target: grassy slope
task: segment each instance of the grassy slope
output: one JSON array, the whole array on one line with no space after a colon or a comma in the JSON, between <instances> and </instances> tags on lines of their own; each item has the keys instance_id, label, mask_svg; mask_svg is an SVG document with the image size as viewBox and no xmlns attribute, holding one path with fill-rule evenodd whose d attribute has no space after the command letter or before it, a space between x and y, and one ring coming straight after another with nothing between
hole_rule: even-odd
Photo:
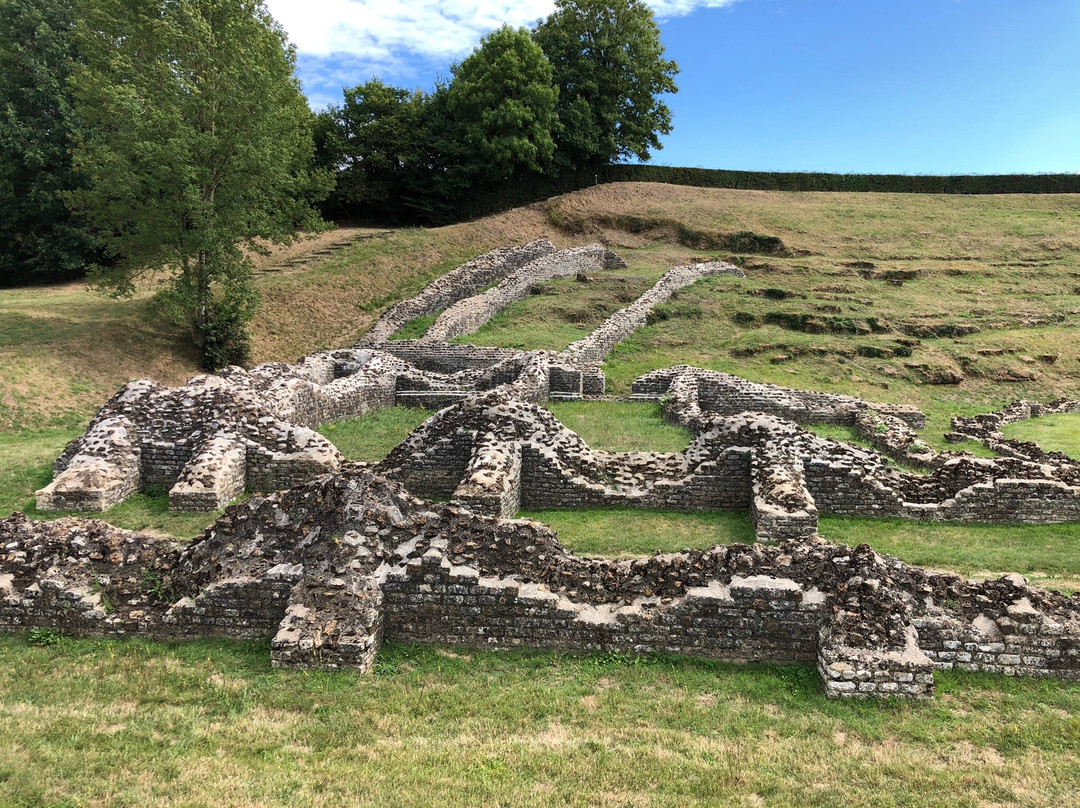
<instances>
[{"instance_id":1,"label":"grassy slope","mask_svg":"<svg viewBox=\"0 0 1080 808\"><path fill-rule=\"evenodd\" d=\"M855 705L826 703L809 668L735 668L695 661L570 658L549 654L465 654L397 646L383 652L375 677L271 671L266 644L72 641L42 650L19 637L0 637L0 804L217 805L427 804L436 792L449 804L1032 805L1071 804L1080 792L1080 690L1074 685L952 675L939 677L940 695L934 705ZM292 359L314 349L350 344L391 300L411 294L432 276L489 247L549 235L561 246L603 237L631 261L627 273L599 273L593 282L557 281L486 326L476 342L557 348L586 333L671 265L714 255L595 223L597 215L675 218L694 229L779 235L801 258L746 257L747 281L719 278L685 290L607 362L612 388L621 392L643 370L687 361L761 380L918 404L932 416L927 438L939 445L949 414L979 412L1018 397L1080 396L1071 321L1078 309L1077 198L777 194L623 185L594 188L541 207L434 231L402 231L364 241L309 268L259 276L264 308L255 335L257 360ZM140 318L149 300L106 302L72 286L0 294L0 513L27 507L58 452L116 385L144 374L174 384L195 370L178 334ZM821 521L826 537L871 545L921 563L978 574L1017 568L1044 584L1080 586L1080 532L1076 527L984 528L830 519ZM750 539L747 515L606 512L542 513L580 553L627 554ZM910 358L868 359L854 349L894 345L895 335L808 334L761 323L769 313L977 324L981 332L959 339L923 339ZM659 422L652 407L567 404L553 409L599 449L681 449L687 436ZM403 436L424 413L389 412L323 428L351 458L376 459ZM106 515L114 523L192 536L209 517L172 517L154 496L136 499ZM861 277L851 261L922 272L901 286ZM927 386L907 363L962 370L967 379L957 387ZM1044 419L1014 428L1031 438L1070 436L1072 428ZM778 300L745 294L752 289L783 289L807 296Z\"/></svg>"}]
</instances>

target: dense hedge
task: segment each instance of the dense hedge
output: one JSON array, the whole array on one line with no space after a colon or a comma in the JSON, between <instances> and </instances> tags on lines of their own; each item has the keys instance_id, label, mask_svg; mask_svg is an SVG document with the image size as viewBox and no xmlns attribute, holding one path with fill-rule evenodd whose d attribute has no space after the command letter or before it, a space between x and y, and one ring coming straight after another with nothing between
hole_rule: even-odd
<instances>
[{"instance_id":1,"label":"dense hedge","mask_svg":"<svg viewBox=\"0 0 1080 808\"><path fill-rule=\"evenodd\" d=\"M947 176L879 174L838 174L803 172L762 172L646 165L620 165L608 166L600 180L610 182L656 182L690 186L754 190L851 192L882 192L944 194L1080 193L1080 174L1064 174L951 175Z\"/></svg>"},{"instance_id":2,"label":"dense hedge","mask_svg":"<svg viewBox=\"0 0 1080 808\"><path fill-rule=\"evenodd\" d=\"M414 208L414 223L443 224L477 218L604 182L652 182L701 187L779 191L872 192L944 194L1080 193L1080 174L957 175L949 176L866 174L838 174L803 172L761 172L646 165L615 164L604 168L598 173L557 178L541 175L524 175L491 188L479 188L457 196L450 205L419 205ZM354 216L367 219L374 211L349 211Z\"/></svg>"}]
</instances>

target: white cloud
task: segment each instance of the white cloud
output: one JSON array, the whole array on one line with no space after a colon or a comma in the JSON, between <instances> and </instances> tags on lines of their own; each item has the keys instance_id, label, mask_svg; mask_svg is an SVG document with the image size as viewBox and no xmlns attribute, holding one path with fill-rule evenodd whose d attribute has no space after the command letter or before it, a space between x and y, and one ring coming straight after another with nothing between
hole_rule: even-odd
<instances>
[{"instance_id":1,"label":"white cloud","mask_svg":"<svg viewBox=\"0 0 1080 808\"><path fill-rule=\"evenodd\" d=\"M374 64L393 63L406 54L450 60L465 56L486 33L504 24L515 26L530 25L552 12L554 0L372 0L266 0L267 7L284 28L300 53L316 56L350 55ZM737 0L651 0L649 4L660 18L685 15L698 8L727 6Z\"/></svg>"}]
</instances>

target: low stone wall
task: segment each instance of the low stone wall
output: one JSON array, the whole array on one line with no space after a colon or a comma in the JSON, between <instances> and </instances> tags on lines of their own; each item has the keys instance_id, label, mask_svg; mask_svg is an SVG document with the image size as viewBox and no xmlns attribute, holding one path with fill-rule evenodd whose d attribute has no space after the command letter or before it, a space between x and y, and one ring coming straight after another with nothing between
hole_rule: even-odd
<instances>
[{"instance_id":1,"label":"low stone wall","mask_svg":"<svg viewBox=\"0 0 1080 808\"><path fill-rule=\"evenodd\" d=\"M580 362L601 362L615 346L645 324L649 314L655 306L667 301L676 291L705 278L723 274L742 278L746 276L742 270L732 264L716 261L676 267L666 272L656 284L629 306L616 312L587 337L571 344L564 352Z\"/></svg>"},{"instance_id":2,"label":"low stone wall","mask_svg":"<svg viewBox=\"0 0 1080 808\"><path fill-rule=\"evenodd\" d=\"M760 413L718 416L703 412L693 395L672 394L664 409L674 421L691 427L698 437L682 453L614 453L594 451L537 403L548 395L539 381L517 399L510 385L472 396L433 416L379 465L380 470L422 496L449 496L482 512L509 518L519 506L530 509L608 507L667 508L681 510L750 509L758 541L778 542L815 536L818 513L860 516L1005 523L1050 523L1080 520L1080 488L1052 476L1052 468L1013 459L984 459L963 455L935 455L935 465L925 474L902 472L877 453L818 436L776 416ZM540 376L553 365L539 357L535 367ZM444 447L453 445L454 458L447 457ZM461 473L456 486L449 477Z\"/></svg>"},{"instance_id":3,"label":"low stone wall","mask_svg":"<svg viewBox=\"0 0 1080 808\"><path fill-rule=\"evenodd\" d=\"M429 329L423 338L425 342L446 342L475 331L508 305L527 296L535 284L580 273L626 266L620 257L598 244L559 251L536 259L510 275L500 283L482 293L460 301L446 309Z\"/></svg>"},{"instance_id":4,"label":"low stone wall","mask_svg":"<svg viewBox=\"0 0 1080 808\"><path fill-rule=\"evenodd\" d=\"M577 652L676 653L737 662L816 663L830 697L927 697L933 694L933 670L957 666L1022 675L1080 679L1080 599L1033 588L1016 575L982 583L922 570L870 551L813 540L712 548L624 561L579 558L566 551L549 528L527 520L493 520L452 504L424 503L359 463L276 495L254 498L228 509L205 534L187 546L77 518L38 523L18 514L0 522L0 630L52 627L72 634L114 636L271 638L274 666L369 670L383 640L444 643L482 648L533 647Z\"/></svg>"},{"instance_id":5,"label":"low stone wall","mask_svg":"<svg viewBox=\"0 0 1080 808\"><path fill-rule=\"evenodd\" d=\"M866 412L887 415L898 419L913 429L925 427L925 416L916 408L910 406L880 404L848 396L797 390L780 386L753 382L725 373L683 365L649 372L633 382L632 392L636 397L657 400L666 395L672 398L692 399L700 414L688 417L686 426L692 428L706 415L734 415L744 412L763 412L802 424L835 424L855 426L857 415Z\"/></svg>"},{"instance_id":6,"label":"low stone wall","mask_svg":"<svg viewBox=\"0 0 1080 808\"><path fill-rule=\"evenodd\" d=\"M689 588L682 598L637 598L629 604L592 604L576 602L545 587L508 578L485 578L473 567L453 567L445 556L433 549L424 556L390 572L382 588L386 638L401 641L487 648L524 647L580 652L683 654L732 662L813 662L817 659L819 629L825 608L825 596L813 589L806 591L792 580L762 576L733 578L729 584Z\"/></svg>"},{"instance_id":7,"label":"low stone wall","mask_svg":"<svg viewBox=\"0 0 1080 808\"><path fill-rule=\"evenodd\" d=\"M417 296L396 304L386 311L357 344L363 346L374 345L388 341L403 327L413 320L420 317L432 315L503 280L507 276L538 258L555 252L555 247L545 238L517 247L495 249L476 258L432 281Z\"/></svg>"}]
</instances>

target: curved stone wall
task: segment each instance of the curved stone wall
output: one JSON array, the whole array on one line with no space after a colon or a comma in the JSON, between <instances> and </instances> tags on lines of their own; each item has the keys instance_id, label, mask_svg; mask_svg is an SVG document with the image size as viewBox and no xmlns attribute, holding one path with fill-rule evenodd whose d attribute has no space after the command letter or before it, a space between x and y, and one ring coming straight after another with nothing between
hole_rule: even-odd
<instances>
[{"instance_id":1,"label":"curved stone wall","mask_svg":"<svg viewBox=\"0 0 1080 808\"><path fill-rule=\"evenodd\" d=\"M376 344L390 340L398 331L414 319L435 314L465 298L472 296L503 280L510 274L538 258L555 252L555 248L548 239L540 239L518 247L500 248L478 257L432 281L417 295L393 306L382 315L358 344L363 346Z\"/></svg>"},{"instance_id":2,"label":"curved stone wall","mask_svg":"<svg viewBox=\"0 0 1080 808\"><path fill-rule=\"evenodd\" d=\"M627 266L622 258L598 244L557 251L538 258L512 273L497 285L479 294L463 299L446 309L436 320L423 337L424 341L445 342L473 332L489 321L493 316L510 304L527 296L534 285L557 278L571 276L581 273Z\"/></svg>"}]
</instances>

